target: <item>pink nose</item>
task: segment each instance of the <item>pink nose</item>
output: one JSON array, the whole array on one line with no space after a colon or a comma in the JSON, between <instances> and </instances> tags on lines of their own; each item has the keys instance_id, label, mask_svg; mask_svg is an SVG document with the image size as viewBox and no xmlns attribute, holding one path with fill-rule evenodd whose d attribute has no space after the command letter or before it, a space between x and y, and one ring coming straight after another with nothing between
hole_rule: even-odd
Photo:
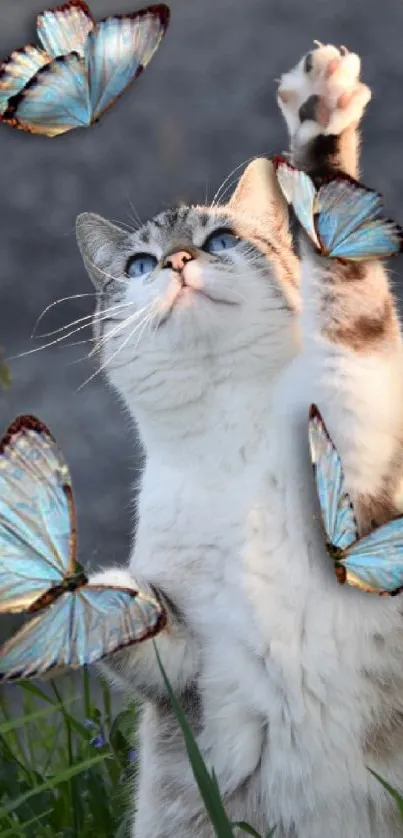
<instances>
[{"instance_id":1,"label":"pink nose","mask_svg":"<svg viewBox=\"0 0 403 838\"><path fill-rule=\"evenodd\" d=\"M171 268L173 270L178 272L182 271L186 263L190 261L194 258L190 252L185 250L181 250L170 254L164 259L163 267Z\"/></svg>"}]
</instances>

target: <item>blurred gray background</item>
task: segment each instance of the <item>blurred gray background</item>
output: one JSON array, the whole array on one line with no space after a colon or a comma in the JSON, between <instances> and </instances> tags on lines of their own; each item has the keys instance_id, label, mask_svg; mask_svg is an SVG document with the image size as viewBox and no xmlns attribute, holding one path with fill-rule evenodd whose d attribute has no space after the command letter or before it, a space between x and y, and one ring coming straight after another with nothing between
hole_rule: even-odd
<instances>
[{"instance_id":1,"label":"blurred gray background","mask_svg":"<svg viewBox=\"0 0 403 838\"><path fill-rule=\"evenodd\" d=\"M137 214L143 220L180 199L192 202L210 201L219 185L233 169L257 154L283 151L286 145L285 131L275 104L275 78L295 64L300 55L311 48L313 39L345 45L363 56L363 78L374 90L365 125L363 152L365 181L384 192L389 213L403 223L403 4L395 0L193 0L171 0L172 22L161 48L140 80L96 127L53 139L33 137L0 125L0 341L7 357L23 353L46 342L30 338L35 322L47 305L62 297L93 291L80 262L73 232L76 214L88 209L129 225ZM78 388L96 369L84 358L90 345L67 347L61 344L11 362L12 384L7 393L0 393L0 426L5 427L18 412L33 412L51 427L71 467L78 511L80 560L94 567L127 559L130 540L130 486L139 474L135 442L117 398L99 375L78 392ZM43 9L44 0L0 0L0 58L35 38L35 14ZM40 325L47 332L92 311L93 297L85 296L55 307ZM91 0L94 17L134 10L135 0ZM398 286L401 262L392 264ZM88 330L70 339L89 338Z\"/></svg>"}]
</instances>

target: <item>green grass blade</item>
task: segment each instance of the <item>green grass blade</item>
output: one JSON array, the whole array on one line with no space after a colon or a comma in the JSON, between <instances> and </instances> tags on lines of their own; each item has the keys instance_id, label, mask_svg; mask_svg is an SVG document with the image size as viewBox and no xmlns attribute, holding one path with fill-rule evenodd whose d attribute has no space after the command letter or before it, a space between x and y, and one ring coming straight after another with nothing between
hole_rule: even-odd
<instances>
[{"instance_id":1,"label":"green grass blade","mask_svg":"<svg viewBox=\"0 0 403 838\"><path fill-rule=\"evenodd\" d=\"M99 681L101 687L103 699L103 706L105 722L110 733L112 725L112 712L111 695L108 683L105 679L101 674Z\"/></svg>"},{"instance_id":2,"label":"green grass blade","mask_svg":"<svg viewBox=\"0 0 403 838\"><path fill-rule=\"evenodd\" d=\"M30 827L52 814L53 808L46 811L23 823L17 824L11 828L1 832L1 838L10 838L21 835L28 827Z\"/></svg>"},{"instance_id":3,"label":"green grass blade","mask_svg":"<svg viewBox=\"0 0 403 838\"><path fill-rule=\"evenodd\" d=\"M403 798L399 792L389 784L381 777L377 773L371 769L368 769L370 772L378 781L389 793L394 799L396 801L401 818L403 819Z\"/></svg>"},{"instance_id":4,"label":"green grass blade","mask_svg":"<svg viewBox=\"0 0 403 838\"><path fill-rule=\"evenodd\" d=\"M66 737L66 743L69 766L72 767L74 764L73 745L72 728L69 715L66 710L60 693L56 684L52 681L52 687L56 697L58 699L64 721ZM79 821L78 808L75 804L74 798L76 789L75 784L71 777L68 781L68 785L70 800L70 807L73 818L73 830L74 838L79 838Z\"/></svg>"},{"instance_id":5,"label":"green grass blade","mask_svg":"<svg viewBox=\"0 0 403 838\"><path fill-rule=\"evenodd\" d=\"M32 723L44 717L48 717L50 713L60 711L63 705L60 703L58 704L54 704L50 707L30 713L24 715L15 719L11 719L5 722L0 724L0 736L4 735L21 727ZM69 702L70 703L78 699L70 699Z\"/></svg>"},{"instance_id":6,"label":"green grass blade","mask_svg":"<svg viewBox=\"0 0 403 838\"><path fill-rule=\"evenodd\" d=\"M43 700L47 703L53 705L56 703L48 694L36 685L28 681L22 681L18 684L22 689Z\"/></svg>"},{"instance_id":7,"label":"green grass blade","mask_svg":"<svg viewBox=\"0 0 403 838\"><path fill-rule=\"evenodd\" d=\"M262 836L252 827L248 824L244 822L235 822L231 824L234 829L239 829L244 832L250 835L254 838L262 838Z\"/></svg>"},{"instance_id":8,"label":"green grass blade","mask_svg":"<svg viewBox=\"0 0 403 838\"><path fill-rule=\"evenodd\" d=\"M84 706L85 718L90 720L91 714L91 710L92 706L91 701L91 692L90 681L87 667L84 667L82 676L83 678L83 690Z\"/></svg>"},{"instance_id":9,"label":"green grass blade","mask_svg":"<svg viewBox=\"0 0 403 838\"><path fill-rule=\"evenodd\" d=\"M23 803L41 793L56 787L68 781L72 778L79 775L105 760L110 755L106 752L67 768L54 777L38 785L6 804L0 808L0 817L3 817L7 814L16 811Z\"/></svg>"},{"instance_id":10,"label":"green grass blade","mask_svg":"<svg viewBox=\"0 0 403 838\"><path fill-rule=\"evenodd\" d=\"M172 689L162 664L156 644L154 643L155 650L159 667L175 714L182 730L189 759L197 784L215 832L218 838L235 838L233 830L224 807L215 777L210 775L194 737L189 723L183 710Z\"/></svg>"}]
</instances>

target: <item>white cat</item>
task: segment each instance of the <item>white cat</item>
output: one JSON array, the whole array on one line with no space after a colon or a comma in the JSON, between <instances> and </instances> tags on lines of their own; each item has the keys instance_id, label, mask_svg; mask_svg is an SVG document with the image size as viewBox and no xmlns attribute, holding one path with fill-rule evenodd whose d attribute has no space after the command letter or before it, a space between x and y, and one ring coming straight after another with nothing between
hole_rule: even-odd
<instances>
[{"instance_id":1,"label":"white cat","mask_svg":"<svg viewBox=\"0 0 403 838\"><path fill-rule=\"evenodd\" d=\"M292 249L287 212L268 161L261 158L248 166L228 206L179 208L161 214L132 235L89 213L78 218L78 240L86 266L99 291L95 333L111 384L118 390L138 428L147 455L139 505L138 531L128 571L113 569L96 578L124 582L128 578L157 587L165 600L170 622L157 641L170 680L189 716L208 764L214 766L230 818L249 821L260 833L277 824L276 838L370 838L403 835L391 800L366 768L371 766L392 783L403 788L403 600L380 598L337 584L324 544L308 455L307 421L310 402L317 402L341 455L363 532L398 511L403 431L402 340L385 272L380 264L344 266L318 257L304 244L300 267ZM213 836L158 669L150 641L114 656L109 670L115 681L144 699L134 838L209 838ZM357 56L328 46L315 49L281 80L279 103L288 124L294 162L314 175L339 168L357 174L357 127L371 93L359 80L360 64Z\"/></svg>"}]
</instances>

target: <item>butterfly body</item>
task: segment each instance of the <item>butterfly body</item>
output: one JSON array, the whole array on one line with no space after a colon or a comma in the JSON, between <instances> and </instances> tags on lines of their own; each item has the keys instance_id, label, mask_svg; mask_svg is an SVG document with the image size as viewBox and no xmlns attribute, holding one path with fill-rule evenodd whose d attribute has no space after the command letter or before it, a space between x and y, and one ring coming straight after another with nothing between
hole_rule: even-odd
<instances>
[{"instance_id":1,"label":"butterfly body","mask_svg":"<svg viewBox=\"0 0 403 838\"><path fill-rule=\"evenodd\" d=\"M371 593L395 595L403 589L403 516L398 517L360 538L352 502L346 486L346 481L340 457L330 437L318 408L312 404L309 420L309 437L311 458L326 537L326 549L333 562L337 579L341 584L346 583Z\"/></svg>"},{"instance_id":2,"label":"butterfly body","mask_svg":"<svg viewBox=\"0 0 403 838\"><path fill-rule=\"evenodd\" d=\"M278 181L287 202L291 204L299 221L318 254L325 257L347 261L360 261L384 258L397 254L403 249L403 230L398 224L384 217L382 196L345 174L340 173L331 178L323 179L318 188L308 174L295 168L281 157L277 156L274 160Z\"/></svg>"},{"instance_id":3,"label":"butterfly body","mask_svg":"<svg viewBox=\"0 0 403 838\"><path fill-rule=\"evenodd\" d=\"M0 680L33 677L64 667L77 667L92 663L114 651L157 634L165 626L166 614L159 598L153 590L139 590L134 583L132 588L109 587L92 584L76 559L76 535L75 512L69 470L48 429L34 417L25 416L14 421L0 445L0 613L25 613L33 616L0 650Z\"/></svg>"},{"instance_id":4,"label":"butterfly body","mask_svg":"<svg viewBox=\"0 0 403 838\"><path fill-rule=\"evenodd\" d=\"M51 588L30 606L28 610L29 613L34 613L47 607L58 599L63 593L71 593L88 584L88 578L85 573L80 571L71 576L66 577L60 584Z\"/></svg>"},{"instance_id":5,"label":"butterfly body","mask_svg":"<svg viewBox=\"0 0 403 838\"><path fill-rule=\"evenodd\" d=\"M97 122L105 112L109 110L146 67L160 44L169 22L169 8L163 4L151 6L132 14L109 17L96 24L87 5L81 0L72 1L53 10L46 11L38 16L37 27L41 48L30 45L14 53L4 62L0 71L0 119L12 126L26 132L50 136L57 136L73 129L87 127Z\"/></svg>"}]
</instances>

